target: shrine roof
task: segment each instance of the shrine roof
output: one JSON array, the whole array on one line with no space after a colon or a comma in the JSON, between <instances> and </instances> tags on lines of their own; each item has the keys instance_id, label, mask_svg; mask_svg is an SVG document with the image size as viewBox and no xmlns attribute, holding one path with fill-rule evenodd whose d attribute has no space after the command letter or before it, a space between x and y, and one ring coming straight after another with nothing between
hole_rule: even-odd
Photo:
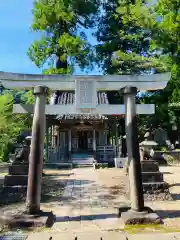
<instances>
[{"instance_id":1,"label":"shrine roof","mask_svg":"<svg viewBox=\"0 0 180 240\"><path fill-rule=\"evenodd\" d=\"M53 94L50 100L50 104L53 105L70 105L74 104L75 100L75 93L73 92L67 92L59 91L57 94L57 92ZM100 114L61 114L57 116L56 119L61 120L102 120L109 119L105 116ZM102 104L109 104L109 102L108 97L106 92L97 92L97 104L101 105Z\"/></svg>"},{"instance_id":2,"label":"shrine roof","mask_svg":"<svg viewBox=\"0 0 180 240\"><path fill-rule=\"evenodd\" d=\"M50 99L50 104L53 105L57 105L55 104L60 105L58 104L62 105L66 105L73 104L75 103L75 93L73 92L67 92L59 91L57 94L57 92L52 95ZM97 92L97 104L109 104L109 101L108 96L106 92Z\"/></svg>"}]
</instances>

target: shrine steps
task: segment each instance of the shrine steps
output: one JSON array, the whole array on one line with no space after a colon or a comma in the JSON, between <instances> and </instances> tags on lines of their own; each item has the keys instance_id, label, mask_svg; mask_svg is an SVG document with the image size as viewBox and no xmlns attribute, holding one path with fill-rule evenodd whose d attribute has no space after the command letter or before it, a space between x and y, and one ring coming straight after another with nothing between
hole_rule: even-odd
<instances>
[{"instance_id":1,"label":"shrine steps","mask_svg":"<svg viewBox=\"0 0 180 240\"><path fill-rule=\"evenodd\" d=\"M82 153L78 153L76 154L72 154L71 159L71 161L73 165L73 167L93 167L94 159L93 155Z\"/></svg>"},{"instance_id":2,"label":"shrine steps","mask_svg":"<svg viewBox=\"0 0 180 240\"><path fill-rule=\"evenodd\" d=\"M44 163L44 164L43 168L46 169L62 169L60 170L72 169L72 163L66 162L62 163L56 162L48 162Z\"/></svg>"}]
</instances>

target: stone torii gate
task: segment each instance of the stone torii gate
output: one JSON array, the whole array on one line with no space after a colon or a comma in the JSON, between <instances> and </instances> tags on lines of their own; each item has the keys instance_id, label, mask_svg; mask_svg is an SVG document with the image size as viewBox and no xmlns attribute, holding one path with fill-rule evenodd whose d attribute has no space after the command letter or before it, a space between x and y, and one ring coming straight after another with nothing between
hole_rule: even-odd
<instances>
[{"instance_id":1,"label":"stone torii gate","mask_svg":"<svg viewBox=\"0 0 180 240\"><path fill-rule=\"evenodd\" d=\"M138 131L136 121L136 114L155 114L155 106L152 104L135 104L135 97L138 91L154 90L163 89L165 88L170 78L170 73L147 75L128 75L84 76L60 75L47 75L25 74L20 74L0 72L0 79L4 87L8 89L34 89L34 93L36 98L35 106L28 105L14 104L14 113L21 113L34 112L32 131L32 137L29 167L28 185L26 206L28 214L35 214L40 211L41 172L43 160L43 147L45 132L45 114L51 115L70 114L103 114L107 115L118 114L125 114L126 122L126 127L128 158L130 164L129 169L130 195L131 205L131 211L129 211L123 215L127 223L129 219L149 218L153 221L157 221L157 217L151 216L145 211L142 184L138 137ZM52 90L75 90L75 104L63 106L64 105L50 105L46 104L46 98L48 87ZM124 95L125 105L97 105L96 99L97 91L103 91L119 90L120 94Z\"/></svg>"}]
</instances>

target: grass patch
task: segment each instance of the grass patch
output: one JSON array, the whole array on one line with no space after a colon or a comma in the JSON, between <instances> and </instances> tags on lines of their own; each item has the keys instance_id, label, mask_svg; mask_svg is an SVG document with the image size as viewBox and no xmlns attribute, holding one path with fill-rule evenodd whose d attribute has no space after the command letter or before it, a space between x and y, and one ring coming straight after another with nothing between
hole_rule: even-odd
<instances>
[{"instance_id":1,"label":"grass patch","mask_svg":"<svg viewBox=\"0 0 180 240\"><path fill-rule=\"evenodd\" d=\"M167 233L176 232L180 232L180 229L174 227L170 227L162 225L156 224L147 224L145 225L129 225L125 226L124 231L129 234L143 233L154 232Z\"/></svg>"}]
</instances>

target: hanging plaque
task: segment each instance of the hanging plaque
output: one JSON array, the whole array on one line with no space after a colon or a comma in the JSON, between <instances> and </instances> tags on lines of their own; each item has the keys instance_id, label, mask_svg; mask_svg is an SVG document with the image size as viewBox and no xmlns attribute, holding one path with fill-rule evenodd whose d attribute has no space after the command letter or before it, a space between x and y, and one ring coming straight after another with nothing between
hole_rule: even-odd
<instances>
[{"instance_id":1,"label":"hanging plaque","mask_svg":"<svg viewBox=\"0 0 180 240\"><path fill-rule=\"evenodd\" d=\"M96 108L97 97L96 88L96 83L95 81L87 80L76 80L75 98L76 107L82 109L92 109Z\"/></svg>"}]
</instances>

